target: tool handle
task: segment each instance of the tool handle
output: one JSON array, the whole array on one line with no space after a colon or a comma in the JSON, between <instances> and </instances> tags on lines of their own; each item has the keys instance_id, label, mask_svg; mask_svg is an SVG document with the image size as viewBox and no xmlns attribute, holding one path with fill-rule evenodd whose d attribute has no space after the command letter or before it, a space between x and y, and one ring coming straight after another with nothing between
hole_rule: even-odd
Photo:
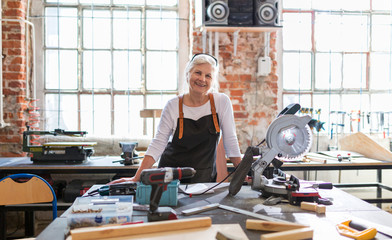
<instances>
[{"instance_id":1,"label":"tool handle","mask_svg":"<svg viewBox=\"0 0 392 240\"><path fill-rule=\"evenodd\" d=\"M319 183L318 186L319 189L332 189L333 188L333 184L329 182L325 183Z\"/></svg>"},{"instance_id":2,"label":"tool handle","mask_svg":"<svg viewBox=\"0 0 392 240\"><path fill-rule=\"evenodd\" d=\"M368 227L363 225L363 224L360 223L355 221L350 221L349 226L350 227L359 231L362 231L367 229Z\"/></svg>"}]
</instances>

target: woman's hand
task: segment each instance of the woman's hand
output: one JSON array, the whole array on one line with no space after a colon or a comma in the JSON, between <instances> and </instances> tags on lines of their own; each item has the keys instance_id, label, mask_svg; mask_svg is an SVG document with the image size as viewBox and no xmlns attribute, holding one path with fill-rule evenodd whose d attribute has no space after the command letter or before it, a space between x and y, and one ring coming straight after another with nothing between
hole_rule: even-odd
<instances>
[{"instance_id":1,"label":"woman's hand","mask_svg":"<svg viewBox=\"0 0 392 240\"><path fill-rule=\"evenodd\" d=\"M120 183L127 182L136 182L135 177L130 177L132 178L122 178L114 180L106 184L108 185Z\"/></svg>"}]
</instances>

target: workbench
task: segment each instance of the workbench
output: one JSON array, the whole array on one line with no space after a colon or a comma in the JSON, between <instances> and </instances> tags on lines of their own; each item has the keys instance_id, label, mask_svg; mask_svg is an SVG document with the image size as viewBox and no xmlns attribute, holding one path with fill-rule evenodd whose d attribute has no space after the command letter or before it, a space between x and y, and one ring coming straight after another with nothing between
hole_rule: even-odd
<instances>
[{"instance_id":1,"label":"workbench","mask_svg":"<svg viewBox=\"0 0 392 240\"><path fill-rule=\"evenodd\" d=\"M17 173L46 174L108 174L112 173L124 176L134 176L140 164L130 165L126 166L118 162L113 163L113 161L122 159L118 156L96 156L88 158L85 162L78 164L53 163L49 164L37 163L33 163L28 157L6 158L0 158L0 179L7 175ZM350 162L346 160L339 162L337 159L333 160L329 159L324 162L315 161L303 162L286 162L280 167L284 171L300 171L307 172L311 171L352 170L376 170L377 174L377 182L371 183L339 184L334 185L338 187L377 187L377 194L376 198L371 198L363 199L370 203L375 203L379 204L392 202L392 198L382 198L382 188L392 192L392 188L382 183L382 170L387 169L392 169L392 162L388 161L384 161L366 158L356 158ZM272 168L265 172L268 178L271 178ZM232 164L228 163L229 172L234 169Z\"/></svg>"},{"instance_id":2,"label":"workbench","mask_svg":"<svg viewBox=\"0 0 392 240\"><path fill-rule=\"evenodd\" d=\"M364 220L372 223L374 228L381 225L385 228L392 231L392 214L386 212L337 188L330 190L319 190L321 197L333 199L333 205L326 206L326 214L319 214L310 211L304 210L297 206L290 205L283 202L273 206L266 206L262 204L265 199L261 197L259 192L250 189L250 186L243 186L236 196L229 196L227 185L216 190L212 193L190 197L179 192L178 199L178 205L174 208L177 214L180 219L207 216L212 217L212 224L239 224L249 239L260 239L260 235L264 232L253 230L247 230L245 226L246 219L256 219L256 218L241 214L221 209L220 208L190 216L182 216L180 211L192 208L204 206L208 204L215 203L223 204L256 213L279 219L310 226L314 230L313 239L318 240L329 239L349 239L338 234L335 225L349 219ZM67 229L67 216L70 211L66 211L63 215L59 217L48 226L35 240L64 240ZM142 221L147 222L146 212L133 210L132 221ZM379 233L378 233L376 239L391 239Z\"/></svg>"},{"instance_id":3,"label":"workbench","mask_svg":"<svg viewBox=\"0 0 392 240\"><path fill-rule=\"evenodd\" d=\"M29 157L0 158L0 178L10 174L20 173L43 174L88 174L111 173L133 175L136 171L139 165L125 165L118 162L113 163L112 161L121 160L121 156L93 156L95 157L90 157L85 161L77 164L57 163L35 163L31 161Z\"/></svg>"}]
</instances>

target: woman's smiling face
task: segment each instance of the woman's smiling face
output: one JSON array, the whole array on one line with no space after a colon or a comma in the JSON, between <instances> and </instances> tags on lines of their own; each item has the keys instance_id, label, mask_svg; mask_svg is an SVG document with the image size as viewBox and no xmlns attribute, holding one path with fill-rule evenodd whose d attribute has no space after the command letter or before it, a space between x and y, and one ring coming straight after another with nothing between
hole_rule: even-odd
<instances>
[{"instance_id":1,"label":"woman's smiling face","mask_svg":"<svg viewBox=\"0 0 392 240\"><path fill-rule=\"evenodd\" d=\"M213 72L213 68L210 64L206 63L203 64L195 65L195 67L190 71L189 76L189 91L192 92L202 93L207 94L207 93L211 87L211 86L213 79L212 80Z\"/></svg>"}]
</instances>

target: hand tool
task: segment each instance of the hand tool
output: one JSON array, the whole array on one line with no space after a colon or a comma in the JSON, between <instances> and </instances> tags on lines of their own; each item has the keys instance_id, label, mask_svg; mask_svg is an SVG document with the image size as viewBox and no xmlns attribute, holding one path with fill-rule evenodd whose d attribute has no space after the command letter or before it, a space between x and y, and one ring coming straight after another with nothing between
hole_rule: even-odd
<instances>
[{"instance_id":1,"label":"hand tool","mask_svg":"<svg viewBox=\"0 0 392 240\"><path fill-rule=\"evenodd\" d=\"M333 188L333 184L329 182L324 182L320 183L315 183L311 185L313 186L304 187L307 188L312 188L327 189L331 189Z\"/></svg>"},{"instance_id":2,"label":"hand tool","mask_svg":"<svg viewBox=\"0 0 392 240\"><path fill-rule=\"evenodd\" d=\"M348 220L336 225L336 227L339 233L340 234L345 236L348 237L359 240L368 240L372 239L376 236L377 232L378 231L374 228L369 228L365 227L360 224L356 223L351 220Z\"/></svg>"},{"instance_id":3,"label":"hand tool","mask_svg":"<svg viewBox=\"0 0 392 240\"><path fill-rule=\"evenodd\" d=\"M182 211L182 214L187 215L185 216L196 214L207 211L211 210L216 209L220 206L219 205L218 203L215 203L211 204L200 207L193 208L185 210Z\"/></svg>"},{"instance_id":4,"label":"hand tool","mask_svg":"<svg viewBox=\"0 0 392 240\"><path fill-rule=\"evenodd\" d=\"M165 167L167 168L150 169L146 169L141 172L140 179L143 184L147 185L151 185L150 208L148 214L148 221L158 221L162 220L175 219L177 218L176 214L174 210L168 207L158 207L163 191L166 191L168 184L172 181L177 179L181 179L190 178L194 176L196 172L193 168L187 167L179 168L175 168Z\"/></svg>"},{"instance_id":5,"label":"hand tool","mask_svg":"<svg viewBox=\"0 0 392 240\"><path fill-rule=\"evenodd\" d=\"M276 218L271 217L261 214L256 213L241 209L225 205L219 204L219 208L233 212L249 216L260 219L274 222L291 223L291 222L284 220L283 220Z\"/></svg>"},{"instance_id":6,"label":"hand tool","mask_svg":"<svg viewBox=\"0 0 392 240\"><path fill-rule=\"evenodd\" d=\"M106 185L105 185L99 188L88 193L88 196L92 196L98 194L102 196L122 195L136 195L137 183L133 182L123 182L121 183Z\"/></svg>"}]
</instances>

